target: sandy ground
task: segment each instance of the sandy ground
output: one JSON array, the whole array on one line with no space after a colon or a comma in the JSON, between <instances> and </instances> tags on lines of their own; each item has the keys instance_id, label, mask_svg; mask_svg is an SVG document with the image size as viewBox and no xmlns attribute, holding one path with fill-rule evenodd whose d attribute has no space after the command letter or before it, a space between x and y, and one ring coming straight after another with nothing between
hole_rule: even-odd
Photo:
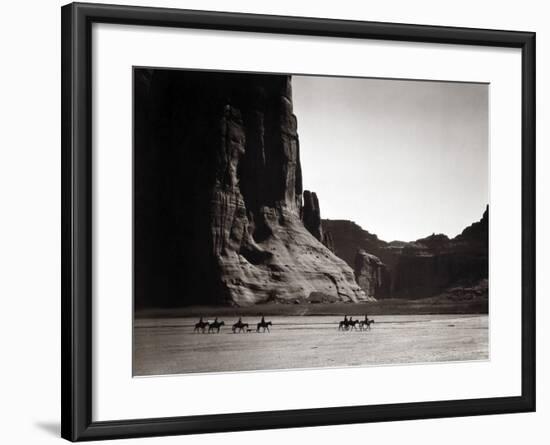
<instances>
[{"instance_id":1,"label":"sandy ground","mask_svg":"<svg viewBox=\"0 0 550 445\"><path fill-rule=\"evenodd\" d=\"M434 362L476 360L488 360L488 315L395 315L374 317L375 323L370 331L339 331L337 326L342 316L283 316L265 317L273 322L270 333L251 333L233 334L230 327L237 320L228 318L223 319L228 326L223 326L219 334L202 334L192 332L198 318L151 318L135 320L134 355L134 372L135 376L193 373L302 368L355 366ZM244 322L255 328L257 317L242 317Z\"/></svg>"}]
</instances>

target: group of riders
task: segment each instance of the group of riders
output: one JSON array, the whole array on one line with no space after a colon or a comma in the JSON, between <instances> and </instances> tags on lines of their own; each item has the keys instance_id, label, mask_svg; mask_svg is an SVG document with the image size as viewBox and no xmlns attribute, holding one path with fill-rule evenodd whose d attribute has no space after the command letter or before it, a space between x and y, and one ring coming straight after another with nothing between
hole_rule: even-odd
<instances>
[{"instance_id":1,"label":"group of riders","mask_svg":"<svg viewBox=\"0 0 550 445\"><path fill-rule=\"evenodd\" d=\"M343 320L339 322L338 330L346 331L357 330L370 330L374 321L373 319L369 319L366 313L363 320L358 319L354 320L352 316L348 317L346 314ZM194 332L207 333L220 333L221 327L226 324L222 321L218 321L217 316L212 322L204 321L202 315L199 321L195 325ZM252 332L252 329L249 328L249 324L242 321L242 317L239 317L238 321L232 325L232 333L243 333ZM256 326L256 332L270 332L271 321L266 321L264 316L262 314L261 320Z\"/></svg>"},{"instance_id":2,"label":"group of riders","mask_svg":"<svg viewBox=\"0 0 550 445\"><path fill-rule=\"evenodd\" d=\"M218 321L218 318L216 317L213 322L204 321L201 315L199 322L195 324L194 332L209 333L220 333L221 327L226 324L222 321ZM239 317L238 321L232 325L232 333L241 333L252 332L252 329L249 328L249 323L242 323L242 317ZM256 326L256 332L270 332L270 326L272 326L272 321L266 321L262 314L261 320Z\"/></svg>"},{"instance_id":3,"label":"group of riders","mask_svg":"<svg viewBox=\"0 0 550 445\"><path fill-rule=\"evenodd\" d=\"M358 330L362 331L371 329L371 324L375 323L373 319L369 319L366 313L363 320L353 320L352 316L349 317L349 320L346 314L344 320L340 321L338 329L347 331L354 330Z\"/></svg>"}]
</instances>

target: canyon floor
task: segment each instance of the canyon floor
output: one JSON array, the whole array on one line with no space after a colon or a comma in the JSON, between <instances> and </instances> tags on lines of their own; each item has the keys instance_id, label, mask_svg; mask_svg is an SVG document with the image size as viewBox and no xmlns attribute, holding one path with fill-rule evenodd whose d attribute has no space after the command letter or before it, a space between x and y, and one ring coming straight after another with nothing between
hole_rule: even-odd
<instances>
[{"instance_id":1,"label":"canyon floor","mask_svg":"<svg viewBox=\"0 0 550 445\"><path fill-rule=\"evenodd\" d=\"M197 316L159 317L149 313L147 317L135 319L134 334L134 376L197 373L329 367L361 366L480 360L487 360L489 356L489 341L488 318L487 314L444 314L376 315L371 311L368 316L376 321L370 331L338 331L338 322L344 318L340 315L271 315L265 310L266 320L273 322L270 333L255 333L255 325L259 320L257 316L243 316L243 323L249 323L254 332L233 334L230 326L237 321L234 316L219 316L226 323L219 334L193 333ZM356 312L348 311L354 318L362 318L355 304Z\"/></svg>"}]
</instances>

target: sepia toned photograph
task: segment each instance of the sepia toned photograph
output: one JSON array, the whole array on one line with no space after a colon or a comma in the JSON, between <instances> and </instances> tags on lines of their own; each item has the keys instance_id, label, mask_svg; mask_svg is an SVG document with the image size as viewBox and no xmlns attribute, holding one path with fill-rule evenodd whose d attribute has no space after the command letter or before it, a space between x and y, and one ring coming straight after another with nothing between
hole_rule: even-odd
<instances>
[{"instance_id":1,"label":"sepia toned photograph","mask_svg":"<svg viewBox=\"0 0 550 445\"><path fill-rule=\"evenodd\" d=\"M133 67L134 142L133 199L134 283L133 376L141 376L461 362L489 359L489 84L479 83L167 69Z\"/></svg>"}]
</instances>

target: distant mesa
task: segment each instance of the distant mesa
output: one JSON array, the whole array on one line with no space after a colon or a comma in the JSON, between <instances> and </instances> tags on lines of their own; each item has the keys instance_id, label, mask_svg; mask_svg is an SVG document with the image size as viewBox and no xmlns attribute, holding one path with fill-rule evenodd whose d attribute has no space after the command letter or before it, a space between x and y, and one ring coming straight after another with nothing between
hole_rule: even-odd
<instances>
[{"instance_id":1,"label":"distant mesa","mask_svg":"<svg viewBox=\"0 0 550 445\"><path fill-rule=\"evenodd\" d=\"M481 219L464 229L462 233L452 239L443 234L435 234L410 242L397 241L385 242L351 221L343 220L322 220L323 231L331 233L334 252L354 268L357 281L367 295L380 299L387 298L401 298L416 299L451 293L463 288L485 289L486 295L488 274L488 205Z\"/></svg>"}]
</instances>

